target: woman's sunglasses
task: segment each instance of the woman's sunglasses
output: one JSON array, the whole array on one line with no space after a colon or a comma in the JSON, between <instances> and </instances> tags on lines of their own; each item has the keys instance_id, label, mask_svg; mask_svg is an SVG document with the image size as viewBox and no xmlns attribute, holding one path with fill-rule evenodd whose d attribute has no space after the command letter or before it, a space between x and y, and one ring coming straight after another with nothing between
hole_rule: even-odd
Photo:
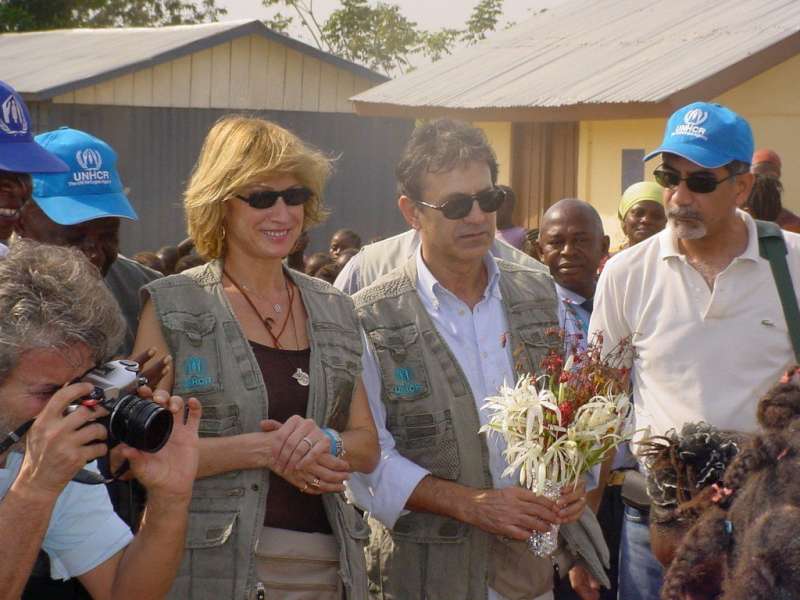
<instances>
[{"instance_id":1,"label":"woman's sunglasses","mask_svg":"<svg viewBox=\"0 0 800 600\"><path fill-rule=\"evenodd\" d=\"M310 189L303 187L295 187L277 191L269 190L257 191L245 196L237 194L233 196L245 202L250 206L257 209L265 209L270 208L275 205L278 199L282 198L284 202L287 206L298 206L304 204L315 195Z\"/></svg>"},{"instance_id":2,"label":"woman's sunglasses","mask_svg":"<svg viewBox=\"0 0 800 600\"><path fill-rule=\"evenodd\" d=\"M415 201L420 205L437 210L440 210L445 217L452 220L461 219L465 217L471 212L474 202L478 202L480 209L485 213L496 212L505 199L505 192L500 188L491 188L471 195L460 193L450 195L448 199L440 205L435 205L420 201Z\"/></svg>"},{"instance_id":3,"label":"woman's sunglasses","mask_svg":"<svg viewBox=\"0 0 800 600\"><path fill-rule=\"evenodd\" d=\"M683 179L678 172L656 169L653 173L656 182L664 188L674 188L678 186L681 181L685 181L689 190L695 193L707 194L713 192L719 184L735 177L742 173L732 173L727 177L717 180L712 173L693 173Z\"/></svg>"}]
</instances>

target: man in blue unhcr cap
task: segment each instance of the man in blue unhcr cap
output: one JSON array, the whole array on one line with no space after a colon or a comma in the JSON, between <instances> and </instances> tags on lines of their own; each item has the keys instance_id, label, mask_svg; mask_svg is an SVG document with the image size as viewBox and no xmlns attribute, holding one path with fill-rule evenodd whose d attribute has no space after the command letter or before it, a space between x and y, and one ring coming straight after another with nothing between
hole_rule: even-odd
<instances>
[{"instance_id":1,"label":"man in blue unhcr cap","mask_svg":"<svg viewBox=\"0 0 800 600\"><path fill-rule=\"evenodd\" d=\"M33 176L32 202L27 203L22 210L15 229L19 236L45 243L79 248L100 271L120 306L128 326L120 354L126 355L131 351L138 327L139 305L138 290L161 274L119 254L120 219L138 220L138 216L125 195L123 185L117 170L117 155L107 143L85 132L65 127L36 136L35 141L66 163L68 171L60 173L38 173Z\"/></svg>"},{"instance_id":2,"label":"man in blue unhcr cap","mask_svg":"<svg viewBox=\"0 0 800 600\"><path fill-rule=\"evenodd\" d=\"M5 246L1 244L9 238L18 219L21 207L30 194L31 188L30 172L62 172L69 169L64 162L37 144L33 139L30 114L23 100L13 88L0 80L0 255L5 254Z\"/></svg>"},{"instance_id":3,"label":"man in blue unhcr cap","mask_svg":"<svg viewBox=\"0 0 800 600\"><path fill-rule=\"evenodd\" d=\"M662 186L669 225L662 232L614 256L605 267L598 284L589 331L602 332L605 350L631 335L634 351L632 379L637 435L663 435L672 428L679 431L684 423L703 421L724 430L750 432L756 428L756 403L795 360L778 291L769 262L760 256L757 224L742 208L754 183L749 168L754 146L751 127L741 116L718 104L696 102L678 110L669 119L661 146L646 156L644 160L658 159L652 176ZM668 563L674 549L654 538L651 552L648 530L649 511L646 506L627 506L622 533L619 600L656 600L659 596L663 563ZM791 280L800 283L800 235L783 231Z\"/></svg>"}]
</instances>

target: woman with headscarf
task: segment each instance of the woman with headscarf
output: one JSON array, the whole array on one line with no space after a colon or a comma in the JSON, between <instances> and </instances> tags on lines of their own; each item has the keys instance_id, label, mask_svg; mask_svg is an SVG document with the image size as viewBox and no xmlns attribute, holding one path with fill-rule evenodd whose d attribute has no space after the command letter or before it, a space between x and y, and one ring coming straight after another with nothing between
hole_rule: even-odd
<instances>
[{"instance_id":1,"label":"woman with headscarf","mask_svg":"<svg viewBox=\"0 0 800 600\"><path fill-rule=\"evenodd\" d=\"M654 235L664 229L667 219L663 203L663 188L654 182L645 181L633 184L626 189L621 198L618 210L618 215L622 230L626 237L626 241L620 246L619 251L630 247Z\"/></svg>"}]
</instances>

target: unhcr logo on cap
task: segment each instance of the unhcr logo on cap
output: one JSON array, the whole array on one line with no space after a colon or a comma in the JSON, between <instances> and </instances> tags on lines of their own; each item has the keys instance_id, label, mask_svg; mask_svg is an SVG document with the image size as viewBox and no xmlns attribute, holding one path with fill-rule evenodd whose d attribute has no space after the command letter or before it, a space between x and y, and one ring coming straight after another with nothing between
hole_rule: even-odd
<instances>
[{"instance_id":1,"label":"unhcr logo on cap","mask_svg":"<svg viewBox=\"0 0 800 600\"><path fill-rule=\"evenodd\" d=\"M111 180L111 173L107 170L101 170L103 163L102 155L100 151L94 148L84 148L77 151L75 155L76 161L83 171L76 171L72 173L72 181L68 184L72 186L95 184L108 184Z\"/></svg>"},{"instance_id":2,"label":"unhcr logo on cap","mask_svg":"<svg viewBox=\"0 0 800 600\"><path fill-rule=\"evenodd\" d=\"M99 170L102 165L102 158L100 154L97 150L90 148L86 148L76 152L76 159L78 163L83 169L93 171Z\"/></svg>"},{"instance_id":3,"label":"unhcr logo on cap","mask_svg":"<svg viewBox=\"0 0 800 600\"><path fill-rule=\"evenodd\" d=\"M0 130L9 135L24 135L28 133L28 124L24 109L13 94L7 97L0 107Z\"/></svg>"},{"instance_id":4,"label":"unhcr logo on cap","mask_svg":"<svg viewBox=\"0 0 800 600\"><path fill-rule=\"evenodd\" d=\"M683 124L677 126L671 135L686 135L705 140L707 140L705 128L700 126L708 119L708 112L696 108L689 111L684 115Z\"/></svg>"}]
</instances>

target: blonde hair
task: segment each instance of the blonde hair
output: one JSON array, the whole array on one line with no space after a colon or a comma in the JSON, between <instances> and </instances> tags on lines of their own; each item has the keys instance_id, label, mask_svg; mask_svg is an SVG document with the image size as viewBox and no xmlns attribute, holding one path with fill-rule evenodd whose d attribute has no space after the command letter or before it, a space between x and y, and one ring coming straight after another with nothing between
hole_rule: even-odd
<instances>
[{"instance_id":1,"label":"blonde hair","mask_svg":"<svg viewBox=\"0 0 800 600\"><path fill-rule=\"evenodd\" d=\"M224 251L224 202L254 183L271 177L291 175L302 185L309 188L315 194L304 206L304 231L322 222L328 216L321 199L324 186L331 171L331 161L320 152L307 146L294 134L271 122L257 118L242 116L226 116L217 121L207 135L184 195L184 204L189 234L195 244L196 251L206 259L220 258Z\"/></svg>"}]
</instances>

